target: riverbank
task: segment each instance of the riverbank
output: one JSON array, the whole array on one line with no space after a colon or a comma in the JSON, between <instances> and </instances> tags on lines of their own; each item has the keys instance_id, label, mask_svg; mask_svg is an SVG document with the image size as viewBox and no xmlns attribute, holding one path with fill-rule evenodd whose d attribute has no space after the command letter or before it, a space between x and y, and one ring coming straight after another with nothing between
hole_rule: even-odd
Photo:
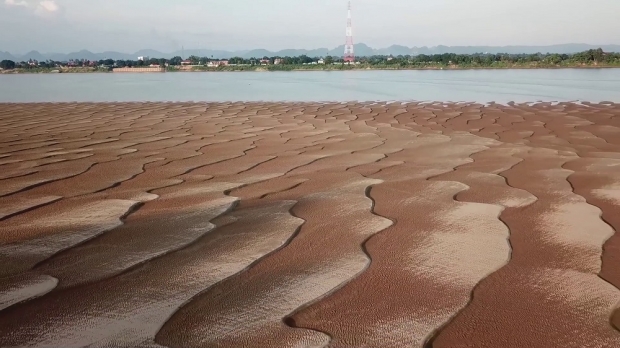
<instances>
[{"instance_id":1,"label":"riverbank","mask_svg":"<svg viewBox=\"0 0 620 348\"><path fill-rule=\"evenodd\" d=\"M71 68L34 68L24 69L20 68L8 70L0 70L0 74L40 74L79 73L107 73L112 71L108 68L92 67L73 67Z\"/></svg>"},{"instance_id":2,"label":"riverbank","mask_svg":"<svg viewBox=\"0 0 620 348\"><path fill-rule=\"evenodd\" d=\"M558 65L546 64L503 64L484 65L451 65L429 64L405 65L388 64L382 65L363 64L349 65L340 64L324 65L232 65L216 67L199 66L185 67L168 66L164 72L260 72L283 71L340 71L363 70L475 70L534 69L601 69L620 68L620 63L616 64L562 64ZM79 68L44 68L0 70L0 74L29 74L52 73L108 73L113 72L113 69L107 68L99 68L81 67ZM137 67L135 68L116 68L126 72L145 72L143 67ZM161 72L164 70L154 69L147 72Z\"/></svg>"},{"instance_id":3,"label":"riverbank","mask_svg":"<svg viewBox=\"0 0 620 348\"><path fill-rule=\"evenodd\" d=\"M408 65L386 64L359 64L351 65L343 64L321 65L267 65L259 66L235 65L222 66L215 68L202 66L189 69L178 69L175 67L169 67L166 71L175 72L211 72L224 71L228 72L239 71L253 71L257 72L280 71L337 71L360 70L487 70L510 69L582 69L605 68L620 68L620 63L616 64L560 64L556 65L550 64L500 64L482 65L460 65L452 64L448 65L436 64L412 64Z\"/></svg>"}]
</instances>

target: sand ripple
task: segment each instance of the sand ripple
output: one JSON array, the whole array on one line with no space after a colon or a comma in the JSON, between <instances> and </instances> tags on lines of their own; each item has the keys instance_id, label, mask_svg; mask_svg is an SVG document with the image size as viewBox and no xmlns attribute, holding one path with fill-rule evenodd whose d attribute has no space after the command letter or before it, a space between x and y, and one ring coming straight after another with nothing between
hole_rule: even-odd
<instances>
[{"instance_id":1,"label":"sand ripple","mask_svg":"<svg viewBox=\"0 0 620 348\"><path fill-rule=\"evenodd\" d=\"M408 103L134 103L0 104L0 215L0 346L67 347L324 347L620 347L620 237L615 232L620 229L620 106L614 104L556 103L495 104L414 102Z\"/></svg>"}]
</instances>

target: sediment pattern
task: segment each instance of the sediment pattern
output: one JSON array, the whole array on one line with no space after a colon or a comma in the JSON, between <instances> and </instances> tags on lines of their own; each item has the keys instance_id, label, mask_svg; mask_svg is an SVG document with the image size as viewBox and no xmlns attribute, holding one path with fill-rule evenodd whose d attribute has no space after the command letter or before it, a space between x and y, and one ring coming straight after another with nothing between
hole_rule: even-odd
<instances>
[{"instance_id":1,"label":"sediment pattern","mask_svg":"<svg viewBox=\"0 0 620 348\"><path fill-rule=\"evenodd\" d=\"M609 103L476 104L472 103L113 103L104 104L0 104L0 302L0 346L63 347L518 347L620 347L620 236L614 233L620 229L620 105Z\"/></svg>"}]
</instances>

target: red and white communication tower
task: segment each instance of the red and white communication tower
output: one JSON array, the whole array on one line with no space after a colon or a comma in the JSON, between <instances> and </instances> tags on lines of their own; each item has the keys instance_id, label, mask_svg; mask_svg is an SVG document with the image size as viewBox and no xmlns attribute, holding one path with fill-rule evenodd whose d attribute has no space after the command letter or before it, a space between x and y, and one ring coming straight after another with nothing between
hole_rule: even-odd
<instances>
[{"instance_id":1,"label":"red and white communication tower","mask_svg":"<svg viewBox=\"0 0 620 348\"><path fill-rule=\"evenodd\" d=\"M348 9L347 23L346 34L346 40L344 52L344 62L354 62L355 60L353 40L352 23L351 7L351 3L349 0Z\"/></svg>"}]
</instances>

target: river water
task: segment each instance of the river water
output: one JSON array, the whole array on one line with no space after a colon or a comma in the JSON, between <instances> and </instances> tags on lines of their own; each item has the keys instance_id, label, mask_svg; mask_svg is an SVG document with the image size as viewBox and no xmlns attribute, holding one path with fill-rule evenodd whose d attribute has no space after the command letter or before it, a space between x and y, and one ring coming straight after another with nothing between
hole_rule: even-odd
<instances>
[{"instance_id":1,"label":"river water","mask_svg":"<svg viewBox=\"0 0 620 348\"><path fill-rule=\"evenodd\" d=\"M494 102L579 101L599 102L604 101L620 102L620 69L538 69L534 70L459 70L395 71L320 71L298 72L229 72L173 73L43 74L0 75L0 102L59 102L78 101L87 102L140 101L454 101Z\"/></svg>"}]
</instances>

